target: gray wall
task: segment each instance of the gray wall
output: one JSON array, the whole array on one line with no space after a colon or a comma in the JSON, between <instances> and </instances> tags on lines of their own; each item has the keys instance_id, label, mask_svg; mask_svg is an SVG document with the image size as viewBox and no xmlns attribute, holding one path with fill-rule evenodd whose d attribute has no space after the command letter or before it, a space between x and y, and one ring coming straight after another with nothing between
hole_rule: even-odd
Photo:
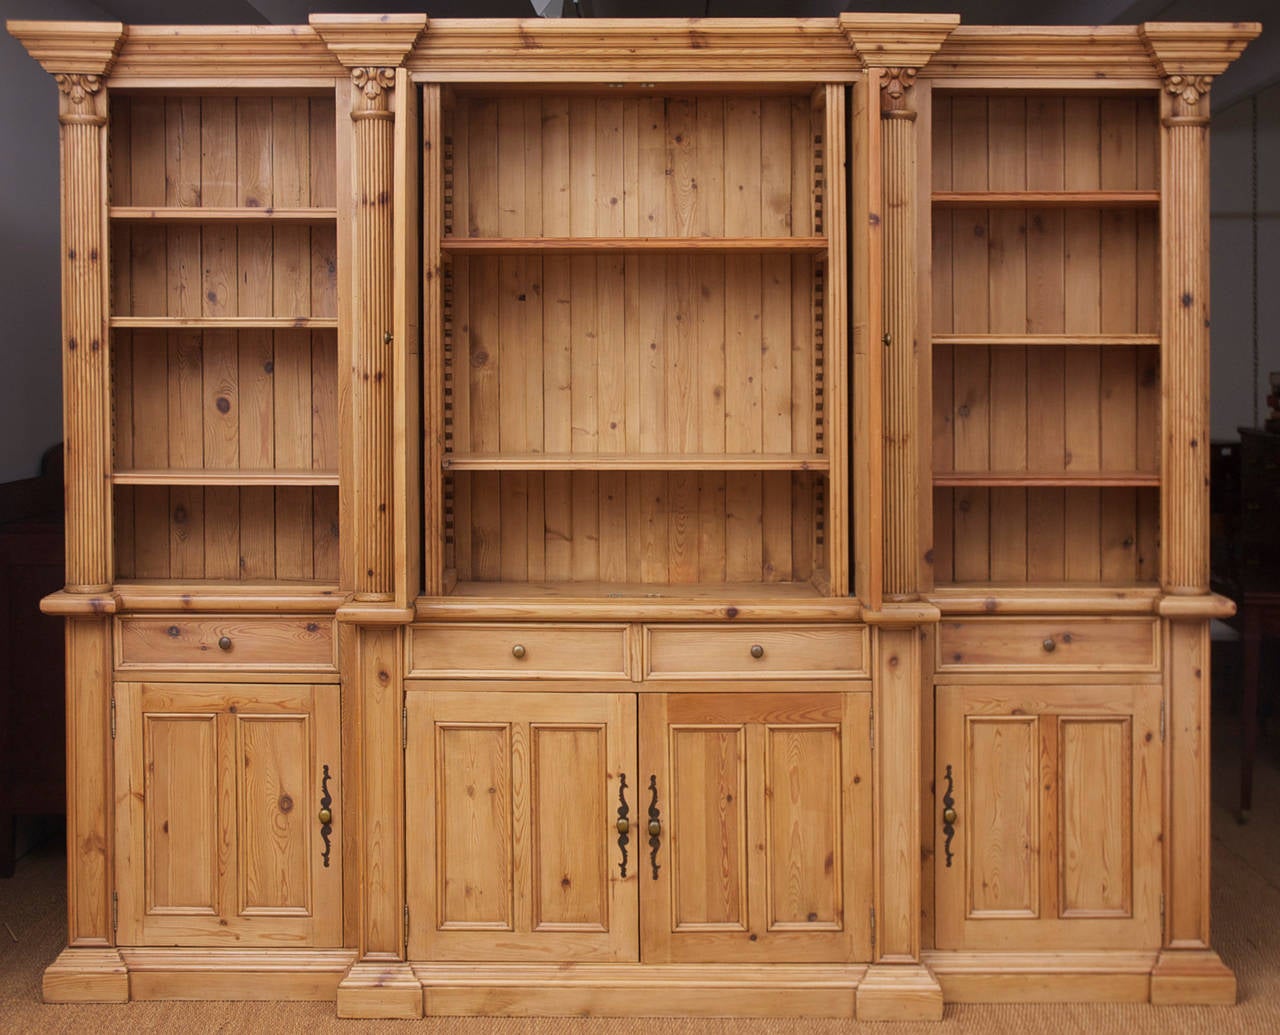
<instances>
[{"instance_id":1,"label":"gray wall","mask_svg":"<svg viewBox=\"0 0 1280 1035\"><path fill-rule=\"evenodd\" d=\"M9 34L0 32L0 61L8 93L0 111L0 482L35 475L42 452L61 439L59 276L57 89L53 81ZM0 18L104 20L103 10L86 0L0 0Z\"/></svg>"},{"instance_id":2,"label":"gray wall","mask_svg":"<svg viewBox=\"0 0 1280 1035\"><path fill-rule=\"evenodd\" d=\"M1212 351L1211 384L1212 437L1226 439L1236 438L1238 426L1252 426L1255 400L1259 424L1267 418L1268 372L1280 370L1280 86L1273 86L1258 93L1258 315L1259 373L1255 386L1252 369L1252 251L1250 211L1251 201L1251 104L1248 98L1214 115L1212 127L1211 210L1211 329Z\"/></svg>"}]
</instances>

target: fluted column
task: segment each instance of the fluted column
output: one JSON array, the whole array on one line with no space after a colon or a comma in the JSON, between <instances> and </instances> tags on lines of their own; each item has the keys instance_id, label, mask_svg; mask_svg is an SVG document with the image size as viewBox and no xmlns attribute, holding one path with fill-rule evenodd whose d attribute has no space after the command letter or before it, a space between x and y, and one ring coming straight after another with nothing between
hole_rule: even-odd
<instances>
[{"instance_id":1,"label":"fluted column","mask_svg":"<svg viewBox=\"0 0 1280 1035\"><path fill-rule=\"evenodd\" d=\"M105 172L107 92L101 75L58 72L61 168L62 298L62 350L66 510L66 590L80 594L104 591L112 581L110 472L111 456L109 337L107 302L107 236L105 230Z\"/></svg>"},{"instance_id":2,"label":"fluted column","mask_svg":"<svg viewBox=\"0 0 1280 1035\"><path fill-rule=\"evenodd\" d=\"M405 387L393 384L392 287L393 116L389 100L395 84L395 69L387 67L358 67L351 69L354 134L354 272L352 360L354 374L351 399L356 475L360 488L355 495L355 599L374 602L393 599L395 586L392 495L394 484L393 424L394 392Z\"/></svg>"},{"instance_id":3,"label":"fluted column","mask_svg":"<svg viewBox=\"0 0 1280 1035\"><path fill-rule=\"evenodd\" d=\"M888 518L884 523L883 562L883 591L885 600L910 600L918 598L920 557L918 512L919 472L919 349L916 330L917 138L916 113L912 98L917 69L912 67L878 68L881 101L882 135L884 258L884 350L882 367L884 427L884 507Z\"/></svg>"},{"instance_id":4,"label":"fluted column","mask_svg":"<svg viewBox=\"0 0 1280 1035\"><path fill-rule=\"evenodd\" d=\"M1209 198L1208 93L1212 77L1203 75L1170 75L1164 80L1162 189L1163 285L1162 383L1165 391L1163 424L1164 468L1162 501L1164 556L1162 583L1166 592L1180 594L1206 593L1209 582L1208 483L1209 468L1209 300Z\"/></svg>"}]
</instances>

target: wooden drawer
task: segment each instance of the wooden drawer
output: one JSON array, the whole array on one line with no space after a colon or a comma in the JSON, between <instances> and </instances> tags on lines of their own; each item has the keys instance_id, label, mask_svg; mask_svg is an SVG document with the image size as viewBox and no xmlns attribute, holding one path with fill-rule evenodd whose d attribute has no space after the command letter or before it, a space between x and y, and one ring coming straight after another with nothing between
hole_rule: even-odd
<instances>
[{"instance_id":1,"label":"wooden drawer","mask_svg":"<svg viewBox=\"0 0 1280 1035\"><path fill-rule=\"evenodd\" d=\"M532 624L484 624L437 624L412 627L409 645L409 675L457 678L629 678L627 624L555 626Z\"/></svg>"},{"instance_id":2,"label":"wooden drawer","mask_svg":"<svg viewBox=\"0 0 1280 1035\"><path fill-rule=\"evenodd\" d=\"M1069 616L1052 619L1038 616L1022 618L975 618L956 621L944 620L938 628L936 665L938 671L994 670L1009 669L1020 671L1156 671L1160 665L1158 621L1146 618Z\"/></svg>"},{"instance_id":3,"label":"wooden drawer","mask_svg":"<svg viewBox=\"0 0 1280 1035\"><path fill-rule=\"evenodd\" d=\"M847 678L867 675L867 634L865 626L801 625L746 625L727 627L666 625L645 627L646 677L668 679L721 677L726 678Z\"/></svg>"},{"instance_id":4,"label":"wooden drawer","mask_svg":"<svg viewBox=\"0 0 1280 1035\"><path fill-rule=\"evenodd\" d=\"M258 617L238 615L152 615L120 619L116 624L116 649L117 669L187 669L236 668L256 670L334 670L336 666L334 633L332 617Z\"/></svg>"}]
</instances>

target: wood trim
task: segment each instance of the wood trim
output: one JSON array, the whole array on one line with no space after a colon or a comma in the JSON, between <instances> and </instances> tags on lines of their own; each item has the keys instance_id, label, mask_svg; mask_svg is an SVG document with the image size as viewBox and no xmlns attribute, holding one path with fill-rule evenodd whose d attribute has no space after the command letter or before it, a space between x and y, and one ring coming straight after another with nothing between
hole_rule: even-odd
<instances>
[{"instance_id":1,"label":"wood trim","mask_svg":"<svg viewBox=\"0 0 1280 1035\"><path fill-rule=\"evenodd\" d=\"M908 68L913 72L928 64L945 40L960 25L960 16L952 14L912 14L859 12L839 14L838 21L858 57L867 65L876 69L893 68Z\"/></svg>"},{"instance_id":2,"label":"wood trim","mask_svg":"<svg viewBox=\"0 0 1280 1035\"><path fill-rule=\"evenodd\" d=\"M415 76L441 82L608 82L705 84L737 81L815 83L854 80L860 66L836 19L715 19L700 21L668 19L439 19L434 19L404 64Z\"/></svg>"},{"instance_id":3,"label":"wood trim","mask_svg":"<svg viewBox=\"0 0 1280 1035\"><path fill-rule=\"evenodd\" d=\"M42 974L41 997L45 1003L124 1003L129 1001L130 995L128 971L120 953L114 949L64 948Z\"/></svg>"},{"instance_id":4,"label":"wood trim","mask_svg":"<svg viewBox=\"0 0 1280 1035\"><path fill-rule=\"evenodd\" d=\"M848 406L828 407L828 419L834 427L831 442L840 441L840 452L832 451L832 498L847 501L838 512L833 507L829 517L836 537L847 536L841 553L830 553L831 592L836 596L854 593L872 611L880 607L883 575L882 362L884 258L883 254L881 126L879 83L855 83L845 121L845 90L828 87L828 106L839 105L839 117L828 110L827 136L848 137L848 151L860 158L847 170L844 147L837 154L828 148L829 179L841 171L834 189L850 188L846 204L828 205L829 235L834 235L828 269L827 369L834 375L838 363L842 377L833 377L833 385L842 389ZM847 473L852 452L852 485ZM846 232L850 262L845 262Z\"/></svg>"},{"instance_id":5,"label":"wood trim","mask_svg":"<svg viewBox=\"0 0 1280 1035\"><path fill-rule=\"evenodd\" d=\"M1037 587L982 584L978 586L955 586L938 589L926 595L927 599L939 608L944 615L959 614L1103 614L1124 613L1155 614L1162 600L1156 587L1126 586L1085 586Z\"/></svg>"},{"instance_id":6,"label":"wood trim","mask_svg":"<svg viewBox=\"0 0 1280 1035\"><path fill-rule=\"evenodd\" d=\"M417 620L545 620L561 622L600 621L740 621L779 622L837 620L857 621L863 609L857 599L819 597L809 584L776 585L720 586L704 587L702 593L682 593L687 587L661 587L662 595L656 595L653 587L566 583L552 587L524 585L521 591L507 592L511 584L470 584L471 588L485 594L418 599L413 606Z\"/></svg>"},{"instance_id":7,"label":"wood trim","mask_svg":"<svg viewBox=\"0 0 1280 1035\"><path fill-rule=\"evenodd\" d=\"M400 65L428 24L426 14L399 14L311 14L308 19L309 27L346 68L376 67L395 67Z\"/></svg>"},{"instance_id":8,"label":"wood trim","mask_svg":"<svg viewBox=\"0 0 1280 1035\"><path fill-rule=\"evenodd\" d=\"M441 467L446 470L477 471L509 471L522 470L545 471L578 470L612 471L731 470L757 471L774 470L824 471L830 469L830 459L822 454L778 454L762 453L740 454L654 454L632 453L611 455L607 454L499 454L493 455L448 453L441 458Z\"/></svg>"},{"instance_id":9,"label":"wood trim","mask_svg":"<svg viewBox=\"0 0 1280 1035\"><path fill-rule=\"evenodd\" d=\"M746 238L708 237L584 237L562 238L539 237L519 238L472 238L446 237L439 243L445 254L470 254L493 255L537 253L548 254L610 254L622 252L682 254L688 252L707 254L777 253L826 255L828 243L825 237L768 237Z\"/></svg>"},{"instance_id":10,"label":"wood trim","mask_svg":"<svg viewBox=\"0 0 1280 1035\"><path fill-rule=\"evenodd\" d=\"M1161 343L1159 334L1134 334L1128 335L1096 334L984 334L980 335L962 334L947 334L935 335L932 340L934 347L951 346L987 345L1052 346L1157 346Z\"/></svg>"},{"instance_id":11,"label":"wood trim","mask_svg":"<svg viewBox=\"0 0 1280 1035\"><path fill-rule=\"evenodd\" d=\"M263 76L264 70L277 83L328 81L343 74L341 65L328 50L319 36L307 26L167 26L130 25L112 74L138 84L171 86L176 82L204 79L228 87L245 84L243 77Z\"/></svg>"},{"instance_id":12,"label":"wood trim","mask_svg":"<svg viewBox=\"0 0 1280 1035\"><path fill-rule=\"evenodd\" d=\"M1016 1002L1146 1002L1150 997L1150 976L1158 955L1154 952L1137 951L1055 952L966 952L933 950L924 952L922 958L941 985L947 1003Z\"/></svg>"},{"instance_id":13,"label":"wood trim","mask_svg":"<svg viewBox=\"0 0 1280 1035\"><path fill-rule=\"evenodd\" d=\"M126 967L132 1000L290 1000L333 1001L338 984L356 958L353 949L233 949L125 948L119 953Z\"/></svg>"},{"instance_id":14,"label":"wood trim","mask_svg":"<svg viewBox=\"0 0 1280 1035\"><path fill-rule=\"evenodd\" d=\"M1249 43L1260 34L1262 27L1258 22L1204 23L1146 22L1137 27L1142 42L1161 76L1217 76L1239 57Z\"/></svg>"},{"instance_id":15,"label":"wood trim","mask_svg":"<svg viewBox=\"0 0 1280 1035\"><path fill-rule=\"evenodd\" d=\"M114 222L167 223L207 222L252 223L265 222L296 223L324 223L337 221L337 209L324 207L308 208L270 208L199 207L123 206L113 205L108 207L108 218Z\"/></svg>"},{"instance_id":16,"label":"wood trim","mask_svg":"<svg viewBox=\"0 0 1280 1035\"><path fill-rule=\"evenodd\" d=\"M957 207L996 208L1000 207L1039 208L1075 207L1086 208L1135 208L1159 205L1160 191L1100 191L934 191L931 195L932 204L937 207Z\"/></svg>"},{"instance_id":17,"label":"wood trim","mask_svg":"<svg viewBox=\"0 0 1280 1035\"><path fill-rule=\"evenodd\" d=\"M1098 82L1147 78L1153 75L1153 65L1136 26L959 26L950 35L929 63L927 75L972 79L1035 78L1057 89L1071 89L1075 84L1072 80Z\"/></svg>"},{"instance_id":18,"label":"wood trim","mask_svg":"<svg viewBox=\"0 0 1280 1035\"><path fill-rule=\"evenodd\" d=\"M121 22L77 22L10 20L5 23L6 30L20 42L32 57L50 74L71 74L103 76L110 72L126 34L126 27Z\"/></svg>"}]
</instances>

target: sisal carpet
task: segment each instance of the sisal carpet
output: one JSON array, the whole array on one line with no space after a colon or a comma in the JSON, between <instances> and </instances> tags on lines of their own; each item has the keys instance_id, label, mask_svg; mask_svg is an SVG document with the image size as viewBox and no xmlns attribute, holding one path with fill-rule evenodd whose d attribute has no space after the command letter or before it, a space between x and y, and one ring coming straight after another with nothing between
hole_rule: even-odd
<instances>
[{"instance_id":1,"label":"sisal carpet","mask_svg":"<svg viewBox=\"0 0 1280 1035\"><path fill-rule=\"evenodd\" d=\"M1217 1035L1280 1033L1280 773L1275 736L1262 751L1255 779L1255 812L1249 824L1240 827L1233 816L1239 778L1232 753L1239 737L1227 719L1215 729L1213 844L1213 892L1214 944L1240 980L1240 1002L1235 1008L1158 1008L1145 1005L948 1005L942 1024L860 1024L844 1021L789 1019L770 1020L429 1018L418 1021L338 1021L330 1003L133 1003L126 1005L43 1005L39 997L41 972L65 944L65 871L59 845L47 845L20 861L15 878L0 882L0 1032L28 1033L143 1032L296 1033L354 1032L375 1028L391 1031L419 1030L442 1035L801 1035L833 1035L857 1030L887 1035L920 1035L1069 1033L1150 1035L1201 1032Z\"/></svg>"}]
</instances>

